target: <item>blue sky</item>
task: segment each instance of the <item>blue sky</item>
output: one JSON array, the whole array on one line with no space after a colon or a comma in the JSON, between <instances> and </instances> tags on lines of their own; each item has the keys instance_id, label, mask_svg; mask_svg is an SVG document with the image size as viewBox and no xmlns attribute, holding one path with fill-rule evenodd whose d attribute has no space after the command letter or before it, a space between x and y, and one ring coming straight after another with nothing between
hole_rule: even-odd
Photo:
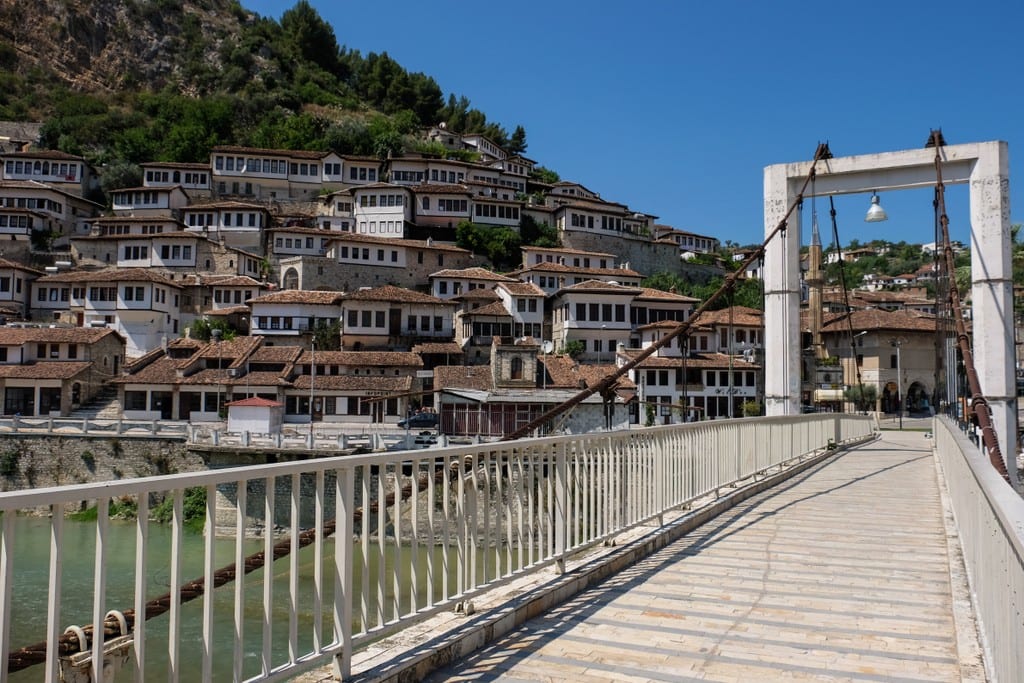
<instances>
[{"instance_id":1,"label":"blue sky","mask_svg":"<svg viewBox=\"0 0 1024 683\"><path fill-rule=\"evenodd\" d=\"M613 201L659 216L659 222L747 245L763 240L763 167L773 164L810 159L819 141L827 141L836 157L922 147L931 128L941 127L949 144L995 140L1009 141L1011 164L1011 218L1024 221L1024 91L1021 87L1019 45L1024 23L1024 4L1007 1L822 3L653 0L645 2L456 2L451 0L370 2L310 1L333 27L339 44L363 52L387 52L408 70L433 75L444 92L467 96L475 107L511 132L517 124L526 127L529 157ZM877 225L863 222L869 195L837 198L840 241L881 239L931 242L933 221L930 190L883 195L890 220ZM952 238L968 241L966 186L948 188ZM277 19L295 3L291 0L242 0L244 7ZM826 246L831 235L826 201L817 203Z\"/></svg>"}]
</instances>

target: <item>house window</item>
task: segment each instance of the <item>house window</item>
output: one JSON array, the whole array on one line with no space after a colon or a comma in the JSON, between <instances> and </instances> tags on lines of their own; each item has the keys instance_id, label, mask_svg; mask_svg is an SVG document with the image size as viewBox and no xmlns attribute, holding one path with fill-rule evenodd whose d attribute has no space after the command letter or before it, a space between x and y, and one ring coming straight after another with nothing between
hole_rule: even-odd
<instances>
[{"instance_id":1,"label":"house window","mask_svg":"<svg viewBox=\"0 0 1024 683\"><path fill-rule=\"evenodd\" d=\"M511 379L522 379L523 375L523 360L519 357L513 357L510 364L510 375Z\"/></svg>"}]
</instances>

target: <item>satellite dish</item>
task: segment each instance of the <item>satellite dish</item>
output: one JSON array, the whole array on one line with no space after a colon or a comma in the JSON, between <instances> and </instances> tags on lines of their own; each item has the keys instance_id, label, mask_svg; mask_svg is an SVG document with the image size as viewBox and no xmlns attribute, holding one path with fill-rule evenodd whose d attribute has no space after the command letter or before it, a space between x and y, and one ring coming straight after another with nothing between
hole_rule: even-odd
<instances>
[{"instance_id":1,"label":"satellite dish","mask_svg":"<svg viewBox=\"0 0 1024 683\"><path fill-rule=\"evenodd\" d=\"M549 340L545 340L542 345L542 352L545 354L550 354L554 347L553 342Z\"/></svg>"}]
</instances>

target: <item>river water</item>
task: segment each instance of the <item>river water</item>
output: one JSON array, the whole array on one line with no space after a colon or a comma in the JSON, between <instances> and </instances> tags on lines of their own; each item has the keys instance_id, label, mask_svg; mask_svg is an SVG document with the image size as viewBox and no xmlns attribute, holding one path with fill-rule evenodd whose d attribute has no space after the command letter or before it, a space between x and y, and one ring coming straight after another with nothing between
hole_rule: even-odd
<instances>
[{"instance_id":1,"label":"river water","mask_svg":"<svg viewBox=\"0 0 1024 683\"><path fill-rule=\"evenodd\" d=\"M45 640L48 581L49 520L35 517L18 517L15 524L17 541L14 554L13 611L11 626L11 650ZM94 566L95 524L66 520L64 526L61 627L91 624ZM111 520L108 537L107 588L106 609L126 610L134 605L135 522ZM234 583L230 583L214 591L214 681L231 681L234 651L233 618ZM245 576L246 609L244 631L245 677L257 675L261 670L263 569ZM202 597L182 605L180 681L201 680ZM149 524L148 600L169 592L171 532L167 525ZM288 607L287 559L282 557L274 574L273 662L275 666L288 661ZM312 650L313 546L300 552L300 581L299 654ZM147 621L146 680L167 680L167 637L169 614ZM203 536L186 532L183 538L182 575L184 582L202 576ZM333 561L333 541L329 539L324 548L325 580L323 641L333 641L330 602L333 591L333 573L327 564ZM235 540L226 538L215 542L215 568L234 562ZM41 664L12 676L11 681L41 681L44 668ZM246 540L246 556L263 548L263 540ZM131 681L131 662L116 681ZM360 559L355 557L355 586L359 586Z\"/></svg>"}]
</instances>

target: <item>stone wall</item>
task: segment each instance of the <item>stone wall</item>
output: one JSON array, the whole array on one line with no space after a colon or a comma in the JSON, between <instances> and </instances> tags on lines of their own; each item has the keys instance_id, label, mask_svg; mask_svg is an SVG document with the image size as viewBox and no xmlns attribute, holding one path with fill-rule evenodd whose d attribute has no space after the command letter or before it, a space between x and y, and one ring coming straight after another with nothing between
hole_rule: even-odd
<instances>
[{"instance_id":1,"label":"stone wall","mask_svg":"<svg viewBox=\"0 0 1024 683\"><path fill-rule=\"evenodd\" d=\"M563 247L587 251L616 254L616 264L628 263L630 268L646 277L659 272L668 272L677 274L691 282L705 283L714 276L723 274L723 270L711 266L689 263L680 259L679 247L674 244L653 242L644 237L616 236L577 231L563 231L561 235Z\"/></svg>"},{"instance_id":2,"label":"stone wall","mask_svg":"<svg viewBox=\"0 0 1024 683\"><path fill-rule=\"evenodd\" d=\"M181 472L205 471L207 467L203 457L189 451L183 441L151 438L107 436L103 437L73 437L6 434L0 446L0 491L7 491L142 477Z\"/></svg>"}]
</instances>

